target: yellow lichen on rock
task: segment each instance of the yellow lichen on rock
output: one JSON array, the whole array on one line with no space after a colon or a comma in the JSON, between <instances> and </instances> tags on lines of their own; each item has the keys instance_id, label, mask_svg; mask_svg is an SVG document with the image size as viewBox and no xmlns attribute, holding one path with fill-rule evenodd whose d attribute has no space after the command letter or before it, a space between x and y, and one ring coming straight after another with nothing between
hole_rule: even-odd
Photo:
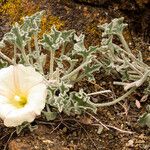
<instances>
[{"instance_id":1,"label":"yellow lichen on rock","mask_svg":"<svg viewBox=\"0 0 150 150\"><path fill-rule=\"evenodd\" d=\"M17 22L21 21L21 18L28 15L31 15L39 10L39 8L38 4L36 4L33 2L29 0L10 0L6 2L7 3L2 4L0 11L0 15L1 14L5 16L8 16L8 20L10 23L11 24L15 22Z\"/></svg>"},{"instance_id":2,"label":"yellow lichen on rock","mask_svg":"<svg viewBox=\"0 0 150 150\"><path fill-rule=\"evenodd\" d=\"M50 14L47 15L49 16L43 16L41 26L41 31L40 36L44 34L42 33L49 32L50 32L51 27L54 25L58 31L59 30L65 25L65 22L60 20L57 16L54 16Z\"/></svg>"},{"instance_id":3,"label":"yellow lichen on rock","mask_svg":"<svg viewBox=\"0 0 150 150\"><path fill-rule=\"evenodd\" d=\"M22 23L22 18L26 16L29 16L33 14L38 11L40 11L39 8L42 3L43 2L35 3L33 1L27 0L10 0L3 4L2 5L0 11L1 14L6 17L6 16L8 17L8 21L10 25L15 23L16 22ZM42 19L41 30L41 34L43 34L45 32L50 31L50 29L54 24L58 30L62 28L60 27L63 27L65 23L58 18L60 17L54 16L52 15L49 9L47 12L47 16L44 16Z\"/></svg>"}]
</instances>

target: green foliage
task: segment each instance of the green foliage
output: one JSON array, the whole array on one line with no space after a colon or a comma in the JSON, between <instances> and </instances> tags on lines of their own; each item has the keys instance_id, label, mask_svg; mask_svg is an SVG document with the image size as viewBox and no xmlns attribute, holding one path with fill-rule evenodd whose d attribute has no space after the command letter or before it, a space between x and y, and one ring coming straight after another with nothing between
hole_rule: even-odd
<instances>
[{"instance_id":1,"label":"green foliage","mask_svg":"<svg viewBox=\"0 0 150 150\"><path fill-rule=\"evenodd\" d=\"M1 59L0 60L0 69L8 66L8 62Z\"/></svg>"},{"instance_id":2,"label":"green foliage","mask_svg":"<svg viewBox=\"0 0 150 150\"><path fill-rule=\"evenodd\" d=\"M16 128L16 132L18 135L25 129L29 129L31 132L35 130L36 128L37 130L37 126L36 125L32 126L30 123L26 122L23 123L23 124L17 127Z\"/></svg>"},{"instance_id":3,"label":"green foliage","mask_svg":"<svg viewBox=\"0 0 150 150\"><path fill-rule=\"evenodd\" d=\"M102 39L101 46L99 49L99 51L103 56L104 57L100 60L102 64L102 67L108 72L114 72L114 70L120 74L122 78L121 77L122 82L114 82L114 84L121 85L123 85L125 91L135 89L141 87L143 84L144 86L143 94L148 97L150 93L150 66L149 66L143 62L143 60L141 52L136 56L133 55L128 45L123 36L123 31L127 24L123 24L123 18L118 18L120 19L116 19L112 20L112 22L108 24L108 23L98 26L104 31L102 35L104 38ZM146 125L150 127L150 110L148 105L148 112L145 113L140 117L139 121L142 125ZM120 40L121 46L114 43L113 40L116 35Z\"/></svg>"},{"instance_id":4,"label":"green foliage","mask_svg":"<svg viewBox=\"0 0 150 150\"><path fill-rule=\"evenodd\" d=\"M70 86L71 85L64 84L62 81L59 86L54 89L50 89L52 95L48 101L48 102L50 105L55 107L58 108L58 111L61 112L63 111L64 112L68 115L75 114L81 114L83 111L88 110L92 110L95 114L97 109L96 106L90 100L90 98L82 89L78 92L72 91L74 92L69 92Z\"/></svg>"},{"instance_id":5,"label":"green foliage","mask_svg":"<svg viewBox=\"0 0 150 150\"><path fill-rule=\"evenodd\" d=\"M107 35L115 35L122 34L122 33L124 29L124 28L128 25L123 23L124 18L122 17L123 18L119 18L113 19L110 23L106 23L102 25L98 26L99 27L103 30L104 30L103 34L102 35L103 37Z\"/></svg>"},{"instance_id":6,"label":"green foliage","mask_svg":"<svg viewBox=\"0 0 150 150\"><path fill-rule=\"evenodd\" d=\"M101 44L102 45L99 49L99 52L103 54L104 58L100 60L103 65L103 66L107 71L110 70L110 72L115 69L116 71L122 75L122 80L123 82L119 84L125 85L124 86L124 89L127 90L133 87L140 87L143 83L148 82L150 82L150 67L146 64L143 61L140 51L138 56L134 56L128 46L123 36L123 30L126 25L122 22L123 20L123 18L119 18L121 19L115 19L109 24L105 24L100 27L105 31L103 32L106 37L107 34L107 37L103 38ZM120 46L113 43L114 35L117 35L122 45L120 48ZM128 82L126 83L122 83L124 82Z\"/></svg>"},{"instance_id":7,"label":"green foliage","mask_svg":"<svg viewBox=\"0 0 150 150\"><path fill-rule=\"evenodd\" d=\"M91 111L96 113L97 107L107 106L112 105L118 102L126 97L133 92L137 88L146 83L147 83L145 93L149 94L150 76L150 66L144 63L140 52L138 56L133 55L128 45L123 36L123 31L127 24L123 24L123 18L115 19L110 23L105 24L100 26L103 31L103 38L100 47L96 46L91 46L87 48L84 43L85 36L83 34L77 35L74 30L63 31L59 31L53 26L50 32L44 33L41 39L37 38L40 31L40 27L41 19L43 15L44 11L41 11L29 17L25 17L22 25L16 23L9 32L5 34L3 38L0 42L0 48L6 47L4 42L8 42L14 46L14 57L12 60L0 52L0 56L11 64L22 63L25 65L31 65L44 76L44 80L48 87L47 90L48 95L45 109L43 110L43 114L48 121L53 120L57 117L57 112L63 112L68 115L81 114L86 111ZM122 96L115 100L111 102L100 104L96 104L90 101L90 96L81 89L78 91L73 91L74 83L75 83L84 79L91 81L91 80L95 80L93 73L99 70L102 66L108 73L117 72L122 76L122 82L115 82L115 84L123 85L125 90L130 90ZM149 112L141 116L140 122L145 125L150 126ZM47 50L50 55L49 66L49 71L48 68L45 72L46 61L49 57L42 51L42 49ZM118 45L113 42L116 35L120 40L121 45ZM0 60L0 66L1 68L6 66L5 61ZM24 126L19 127L17 133L27 126L23 125ZM103 56L99 59L96 53L99 53ZM34 43L34 46L31 46L31 43ZM32 130L31 126L28 127ZM94 93L98 94L99 92Z\"/></svg>"},{"instance_id":8,"label":"green foliage","mask_svg":"<svg viewBox=\"0 0 150 150\"><path fill-rule=\"evenodd\" d=\"M24 22L22 25L20 25L17 23L15 23L15 24L12 28L10 32L6 33L3 38L3 41L6 41L16 46L17 46L18 49L22 49L26 46L28 41L30 41L33 34L37 32L39 32L40 28L39 28L40 26L41 18L44 12L42 11L40 12L39 12L29 17L27 17L23 18Z\"/></svg>"},{"instance_id":9,"label":"green foliage","mask_svg":"<svg viewBox=\"0 0 150 150\"><path fill-rule=\"evenodd\" d=\"M147 108L147 112L145 113L141 116L140 117L138 121L139 122L141 126L148 126L150 129L150 105L148 105Z\"/></svg>"},{"instance_id":10,"label":"green foliage","mask_svg":"<svg viewBox=\"0 0 150 150\"><path fill-rule=\"evenodd\" d=\"M82 34L78 36L73 30L58 31L54 25L51 29L51 31L44 34L43 35L42 39L38 39L38 34L40 30L40 24L42 16L44 12L42 11L30 16L25 17L22 25L17 23L12 27L11 31L5 34L3 39L0 44L1 47L5 47L4 42L8 42L14 46L14 54L15 52L18 61L15 63L20 63L33 66L43 75L48 87L47 91L48 95L45 109L43 111L44 115L48 121L55 119L57 115L57 112L63 112L68 115L75 114L80 114L87 110L93 111L95 114L97 109L95 105L90 100L90 98L82 89L78 91L70 91L73 86L75 82L82 80L83 78L87 78L87 80L94 80L93 72L98 71L101 65L101 64L97 59L95 54L97 51L97 47L90 46L88 49L84 45L84 35ZM45 62L46 64L47 55L42 52L42 48L50 52L50 68L48 72L44 72ZM59 57L55 57L55 51L61 50ZM31 45L34 41L34 51ZM28 53L24 50L28 48ZM23 125L18 131L22 130ZM52 107L56 109L52 110ZM17 51L19 48L20 52Z\"/></svg>"}]
</instances>

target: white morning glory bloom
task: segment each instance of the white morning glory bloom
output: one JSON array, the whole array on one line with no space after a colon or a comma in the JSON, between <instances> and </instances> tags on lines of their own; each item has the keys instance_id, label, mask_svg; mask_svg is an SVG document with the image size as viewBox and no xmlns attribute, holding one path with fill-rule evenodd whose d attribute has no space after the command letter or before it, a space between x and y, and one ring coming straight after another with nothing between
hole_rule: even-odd
<instances>
[{"instance_id":1,"label":"white morning glory bloom","mask_svg":"<svg viewBox=\"0 0 150 150\"><path fill-rule=\"evenodd\" d=\"M12 66L12 65L6 68L1 69L0 72L0 118L4 121L4 125L8 127L14 127L20 125L24 122L32 122L35 118L36 116L41 114L41 112L45 105L47 92L46 85L43 80L43 76L40 73L36 72L34 68L30 66L26 66L19 64L20 65Z\"/></svg>"}]
</instances>

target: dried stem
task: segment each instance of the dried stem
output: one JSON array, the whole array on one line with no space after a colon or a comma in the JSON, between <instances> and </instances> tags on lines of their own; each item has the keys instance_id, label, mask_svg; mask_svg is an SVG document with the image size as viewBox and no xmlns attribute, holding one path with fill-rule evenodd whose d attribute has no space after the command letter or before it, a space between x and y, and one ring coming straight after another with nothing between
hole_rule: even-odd
<instances>
[{"instance_id":1,"label":"dried stem","mask_svg":"<svg viewBox=\"0 0 150 150\"><path fill-rule=\"evenodd\" d=\"M8 57L0 51L0 57L5 60L10 64L13 64L14 66L14 62Z\"/></svg>"},{"instance_id":2,"label":"dried stem","mask_svg":"<svg viewBox=\"0 0 150 150\"><path fill-rule=\"evenodd\" d=\"M87 94L89 96L101 94L108 93L112 92L109 90L103 90L105 91L100 91Z\"/></svg>"}]
</instances>

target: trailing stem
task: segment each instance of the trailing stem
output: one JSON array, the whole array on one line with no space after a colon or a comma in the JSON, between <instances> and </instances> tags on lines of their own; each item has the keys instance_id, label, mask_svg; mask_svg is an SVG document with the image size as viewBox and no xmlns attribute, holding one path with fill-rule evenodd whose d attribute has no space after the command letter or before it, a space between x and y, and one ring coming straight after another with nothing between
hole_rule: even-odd
<instances>
[{"instance_id":1,"label":"trailing stem","mask_svg":"<svg viewBox=\"0 0 150 150\"><path fill-rule=\"evenodd\" d=\"M16 60L17 52L17 48L14 44L14 64L16 64Z\"/></svg>"},{"instance_id":2,"label":"trailing stem","mask_svg":"<svg viewBox=\"0 0 150 150\"><path fill-rule=\"evenodd\" d=\"M65 79L69 78L75 74L79 71L85 66L90 63L90 61L86 61L83 63L78 67L70 73L62 77L62 80L67 80Z\"/></svg>"},{"instance_id":3,"label":"trailing stem","mask_svg":"<svg viewBox=\"0 0 150 150\"><path fill-rule=\"evenodd\" d=\"M37 53L37 57L39 58L40 56L40 50L38 44L38 34L37 31L34 35L34 41L35 49ZM43 67L41 61L40 63L40 59L36 59L38 60L37 61L39 65L40 72L43 73Z\"/></svg>"},{"instance_id":4,"label":"trailing stem","mask_svg":"<svg viewBox=\"0 0 150 150\"><path fill-rule=\"evenodd\" d=\"M101 107L110 106L115 104L119 102L127 97L133 92L135 91L136 87L131 88L130 90L120 97L110 102L98 104L93 104L97 107Z\"/></svg>"},{"instance_id":5,"label":"trailing stem","mask_svg":"<svg viewBox=\"0 0 150 150\"><path fill-rule=\"evenodd\" d=\"M30 40L28 43L28 48L30 55L32 53ZM30 59L31 64L33 64L33 60L31 56Z\"/></svg>"},{"instance_id":6,"label":"trailing stem","mask_svg":"<svg viewBox=\"0 0 150 150\"><path fill-rule=\"evenodd\" d=\"M54 61L55 51L54 50L50 50L50 67L49 72L50 70L49 79L53 79L53 75L54 69L53 71L54 67Z\"/></svg>"},{"instance_id":7,"label":"trailing stem","mask_svg":"<svg viewBox=\"0 0 150 150\"><path fill-rule=\"evenodd\" d=\"M118 35L118 36L126 51L130 53L131 53L131 51L129 47L122 34L123 33L119 34Z\"/></svg>"},{"instance_id":8,"label":"trailing stem","mask_svg":"<svg viewBox=\"0 0 150 150\"><path fill-rule=\"evenodd\" d=\"M13 64L14 66L14 62L8 57L0 51L0 57L5 60L10 64Z\"/></svg>"},{"instance_id":9,"label":"trailing stem","mask_svg":"<svg viewBox=\"0 0 150 150\"><path fill-rule=\"evenodd\" d=\"M25 52L25 49L24 48L20 49L20 50L22 54L22 56L26 64L29 65L30 63L28 58Z\"/></svg>"}]
</instances>

